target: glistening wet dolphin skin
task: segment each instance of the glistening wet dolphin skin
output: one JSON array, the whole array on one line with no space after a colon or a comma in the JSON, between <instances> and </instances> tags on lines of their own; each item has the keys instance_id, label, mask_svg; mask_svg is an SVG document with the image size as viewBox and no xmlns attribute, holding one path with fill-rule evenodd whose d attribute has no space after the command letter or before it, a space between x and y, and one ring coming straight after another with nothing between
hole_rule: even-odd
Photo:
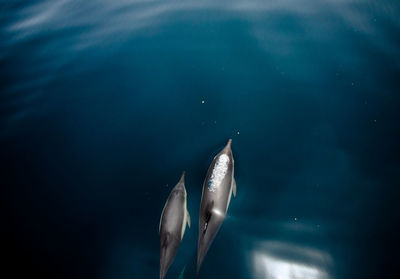
<instances>
[{"instance_id":1,"label":"glistening wet dolphin skin","mask_svg":"<svg viewBox=\"0 0 400 279\"><path fill-rule=\"evenodd\" d=\"M197 258L197 276L199 275L200 267L208 250L224 220L230 203L232 193L236 196L236 184L234 178L234 161L231 148L232 141L230 138L227 144L222 151L215 156L208 170L203 186L202 196L200 208L199 221L199 232Z\"/></svg>"},{"instance_id":2,"label":"glistening wet dolphin skin","mask_svg":"<svg viewBox=\"0 0 400 279\"><path fill-rule=\"evenodd\" d=\"M178 250L186 228L186 222L190 229L190 216L187 210L187 195L184 183L185 173L184 171L179 181L172 190L166 202L161 215L159 227L160 243L160 279L163 279L172 263Z\"/></svg>"}]
</instances>

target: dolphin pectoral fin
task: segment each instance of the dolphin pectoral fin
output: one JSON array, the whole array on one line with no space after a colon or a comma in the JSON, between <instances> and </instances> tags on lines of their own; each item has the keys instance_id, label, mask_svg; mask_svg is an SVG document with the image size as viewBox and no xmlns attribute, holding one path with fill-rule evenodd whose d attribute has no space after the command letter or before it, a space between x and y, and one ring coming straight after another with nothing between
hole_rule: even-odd
<instances>
[{"instance_id":1,"label":"dolphin pectoral fin","mask_svg":"<svg viewBox=\"0 0 400 279\"><path fill-rule=\"evenodd\" d=\"M187 222L189 229L191 226L191 220L189 212L186 210L187 218Z\"/></svg>"},{"instance_id":2,"label":"dolphin pectoral fin","mask_svg":"<svg viewBox=\"0 0 400 279\"><path fill-rule=\"evenodd\" d=\"M233 177L233 196L236 197L237 186L236 185L236 181Z\"/></svg>"}]
</instances>

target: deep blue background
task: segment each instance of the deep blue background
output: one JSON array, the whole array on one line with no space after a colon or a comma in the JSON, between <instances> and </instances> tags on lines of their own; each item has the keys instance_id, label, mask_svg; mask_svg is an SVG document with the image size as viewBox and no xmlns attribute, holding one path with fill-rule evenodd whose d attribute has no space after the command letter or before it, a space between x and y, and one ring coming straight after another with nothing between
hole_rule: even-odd
<instances>
[{"instance_id":1,"label":"deep blue background","mask_svg":"<svg viewBox=\"0 0 400 279\"><path fill-rule=\"evenodd\" d=\"M232 138L238 194L232 201L225 221L202 266L201 278L277 278L281 279L370 278L394 278L398 272L398 240L400 168L399 152L400 132L400 5L398 1L346 0L224 1L134 1L73 1L50 0L46 1L0 1L0 131L2 231L2 273L12 272L17 279L24 274L46 278L158 278L159 260L158 223L165 200L183 170L187 171L188 208L192 218L192 229L187 229L180 250L166 278L177 278L185 266L184 278L193 278L197 241L198 213L203 179L214 155Z\"/></svg>"}]
</instances>

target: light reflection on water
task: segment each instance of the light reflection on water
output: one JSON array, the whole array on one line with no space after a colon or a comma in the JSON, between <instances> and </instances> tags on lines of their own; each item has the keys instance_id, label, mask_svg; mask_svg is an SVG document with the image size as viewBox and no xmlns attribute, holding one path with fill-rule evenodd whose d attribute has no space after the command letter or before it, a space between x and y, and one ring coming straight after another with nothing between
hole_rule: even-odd
<instances>
[{"instance_id":1,"label":"light reflection on water","mask_svg":"<svg viewBox=\"0 0 400 279\"><path fill-rule=\"evenodd\" d=\"M286 279L328 279L327 273L315 267L310 266L294 262L289 262L282 259L272 257L267 254L254 253L254 270L255 278Z\"/></svg>"},{"instance_id":2,"label":"light reflection on water","mask_svg":"<svg viewBox=\"0 0 400 279\"><path fill-rule=\"evenodd\" d=\"M53 81L53 73L63 68L63 75L91 69L101 62L94 59L86 64L74 69L64 66L76 62L83 55L87 58L94 56L102 57L114 52L137 35L145 35L156 34L171 23L188 21L200 24L207 22L207 18L216 23L233 19L245 22L248 34L256 40L272 63L279 65L276 69L289 78L301 82L317 77L322 80L325 78L317 62L303 53L307 52L306 44L310 39L321 45L328 44L337 49L322 59L339 61L343 65L360 61L364 59L340 40L333 42L334 36L348 36L341 28L343 25L355 32L375 48L389 56L397 53L396 42L391 33L385 30L385 24L390 23L398 28L400 25L397 19L398 6L390 2L380 5L374 2L368 4L361 0L322 1L314 0L308 1L304 0L264 1L259 0L243 1L181 1L177 0L163 1L146 0L134 1L127 0L115 1L98 0L94 1L79 1L51 0L49 1L34 1L10 14L1 31L2 40L0 44L1 51L0 56L7 58L7 54L12 55L16 47L22 47L38 40L43 40L39 47L31 49L30 62L35 69L26 68L18 74L24 77L16 88L14 83L11 88L3 88L6 93L25 90L33 93L33 99L44 97L40 89ZM18 106L20 110L26 110L31 103L29 96L17 96L4 106ZM29 115L23 112L15 111L16 115ZM291 25L295 25L297 30L291 30ZM372 8L374 13L370 15Z\"/></svg>"},{"instance_id":3,"label":"light reflection on water","mask_svg":"<svg viewBox=\"0 0 400 279\"><path fill-rule=\"evenodd\" d=\"M254 251L252 252L251 259L253 267L254 278L283 279L326 279L331 278L326 269L327 266L332 266L332 259L330 255L322 251L308 247L299 246L299 245L276 241L264 241L254 245Z\"/></svg>"}]
</instances>

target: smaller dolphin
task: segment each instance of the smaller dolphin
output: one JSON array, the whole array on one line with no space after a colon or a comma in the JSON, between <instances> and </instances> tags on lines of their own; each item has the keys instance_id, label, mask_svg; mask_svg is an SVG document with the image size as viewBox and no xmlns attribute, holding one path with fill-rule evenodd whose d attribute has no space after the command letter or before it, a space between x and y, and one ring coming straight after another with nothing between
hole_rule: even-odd
<instances>
[{"instance_id":1,"label":"smaller dolphin","mask_svg":"<svg viewBox=\"0 0 400 279\"><path fill-rule=\"evenodd\" d=\"M202 197L201 201L199 219L199 231L197 257L197 277L198 277L201 265L208 250L224 220L228 209L232 193L236 197L236 183L234 179L234 161L231 148L231 140L230 138L227 144L222 151L215 156L209 168L205 179L203 185Z\"/></svg>"},{"instance_id":2,"label":"smaller dolphin","mask_svg":"<svg viewBox=\"0 0 400 279\"><path fill-rule=\"evenodd\" d=\"M159 225L160 245L160 279L164 278L169 268L172 263L177 252L184 234L187 223L190 229L191 220L190 222L190 216L187 210L187 195L184 183L185 172L183 172L179 181L172 190L166 202L162 212Z\"/></svg>"}]
</instances>

